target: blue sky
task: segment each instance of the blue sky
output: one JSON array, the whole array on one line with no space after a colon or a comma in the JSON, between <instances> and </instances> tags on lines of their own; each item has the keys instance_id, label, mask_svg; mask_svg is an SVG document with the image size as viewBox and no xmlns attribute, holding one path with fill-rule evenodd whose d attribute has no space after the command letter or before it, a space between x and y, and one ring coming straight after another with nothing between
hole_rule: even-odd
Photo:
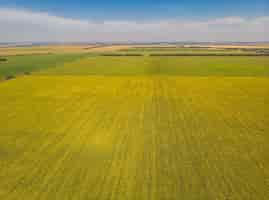
<instances>
[{"instance_id":1,"label":"blue sky","mask_svg":"<svg viewBox=\"0 0 269 200\"><path fill-rule=\"evenodd\" d=\"M70 0L48 0L44 1L28 0L0 0L0 7L6 7L30 9L36 11L41 11L50 13L56 15L73 18L94 19L100 20L113 19L117 20L121 19L140 20L150 20L174 18L187 19L203 19L215 17L234 16L264 16L269 10L269 0L224 0L220 1L214 0L192 0L194 1L186 0L137 0L133 1L123 0L82 0L78 1Z\"/></svg>"},{"instance_id":2,"label":"blue sky","mask_svg":"<svg viewBox=\"0 0 269 200\"><path fill-rule=\"evenodd\" d=\"M211 0L195 1L185 0L138 0L134 1L122 0L82 0L78 1L70 0L46 0L42 1L32 0L0 0L0 25L1 29L0 36L0 42L154 42L165 41L169 42L180 41L207 42L226 42L224 41L244 42L269 41L269 0L227 0L223 1Z\"/></svg>"}]
</instances>

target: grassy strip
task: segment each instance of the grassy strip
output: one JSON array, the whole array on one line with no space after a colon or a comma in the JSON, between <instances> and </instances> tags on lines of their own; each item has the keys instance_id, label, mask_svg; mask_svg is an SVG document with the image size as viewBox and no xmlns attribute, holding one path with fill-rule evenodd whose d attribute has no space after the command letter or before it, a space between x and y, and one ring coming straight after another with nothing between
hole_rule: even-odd
<instances>
[{"instance_id":1,"label":"grassy strip","mask_svg":"<svg viewBox=\"0 0 269 200\"><path fill-rule=\"evenodd\" d=\"M214 53L215 52L222 52L231 53L241 51L240 49L231 49L233 50L227 49L222 49L204 48L193 48L175 47L148 47L143 48L131 48L123 50L121 51L136 52L144 51L151 52L161 51L163 52L172 51L185 53L183 52L203 52L205 53L210 52Z\"/></svg>"},{"instance_id":2,"label":"grassy strip","mask_svg":"<svg viewBox=\"0 0 269 200\"><path fill-rule=\"evenodd\" d=\"M135 56L133 57L140 56L144 56L144 54L125 54L111 53L105 53L103 54L98 54L98 56L113 56L111 57L116 56Z\"/></svg>"},{"instance_id":3,"label":"grassy strip","mask_svg":"<svg viewBox=\"0 0 269 200\"><path fill-rule=\"evenodd\" d=\"M267 54L256 53L248 54L244 53L246 54L241 54L237 53L239 54L234 53L230 54L229 52L229 54L225 53L224 54L220 53L207 53L209 54L201 53L181 53L169 54L166 53L162 54L150 54L148 55L153 57L156 56L156 57L163 56L226 56L230 57L231 56L269 56L269 54L265 53Z\"/></svg>"}]
</instances>

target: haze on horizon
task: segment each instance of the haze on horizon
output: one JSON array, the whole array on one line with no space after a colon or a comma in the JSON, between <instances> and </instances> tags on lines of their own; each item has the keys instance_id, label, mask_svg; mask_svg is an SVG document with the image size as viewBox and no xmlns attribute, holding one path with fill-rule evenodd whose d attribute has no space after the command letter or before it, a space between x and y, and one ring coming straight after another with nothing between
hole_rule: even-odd
<instances>
[{"instance_id":1,"label":"haze on horizon","mask_svg":"<svg viewBox=\"0 0 269 200\"><path fill-rule=\"evenodd\" d=\"M178 1L174 0L160 1L141 0L130 2L119 0L107 1L109 0L97 1L96 0L89 2L84 0L79 3L70 0L64 1L54 1L50 0L41 3L33 0L0 0L0 42L81 42L157 42L164 41L169 42L182 41L205 42L223 42L227 41L248 42L254 42L269 41L269 2L265 0L250 1L252 0L226 1L215 1L211 0L199 1Z\"/></svg>"}]
</instances>

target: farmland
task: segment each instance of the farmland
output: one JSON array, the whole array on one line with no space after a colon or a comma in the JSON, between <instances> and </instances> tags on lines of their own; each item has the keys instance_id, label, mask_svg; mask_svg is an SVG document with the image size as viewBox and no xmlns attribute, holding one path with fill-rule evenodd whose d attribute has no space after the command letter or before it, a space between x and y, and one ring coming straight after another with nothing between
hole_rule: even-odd
<instances>
[{"instance_id":1,"label":"farmland","mask_svg":"<svg viewBox=\"0 0 269 200\"><path fill-rule=\"evenodd\" d=\"M31 46L33 45L27 46L14 46L16 47L10 46L1 46L0 44L0 56L15 56L36 55L57 54L82 54L94 52L98 52L115 51L120 50L127 49L130 47L127 45L108 45L86 44L76 45L68 44L70 45L64 44L60 44L56 45L39 45Z\"/></svg>"},{"instance_id":2,"label":"farmland","mask_svg":"<svg viewBox=\"0 0 269 200\"><path fill-rule=\"evenodd\" d=\"M126 75L150 75L195 76L265 76L269 76L269 56L259 57L220 57L216 56L206 57L202 56L194 57L153 57L141 56L137 57L121 56L91 56L69 63L65 63L62 65L39 72L39 74L48 75Z\"/></svg>"},{"instance_id":3,"label":"farmland","mask_svg":"<svg viewBox=\"0 0 269 200\"><path fill-rule=\"evenodd\" d=\"M33 58L42 64L29 75L0 83L0 199L10 200L85 199L125 199L129 200L196 199L222 200L233 199L269 199L269 145L269 56L236 56L152 57L147 55L138 57L118 56L99 56L92 53L74 56L56 57L47 62ZM9 62L1 62L6 71L13 70L11 57L7 57ZM16 59L16 63L28 63L32 63L27 55ZM116 53L129 51L119 49Z\"/></svg>"},{"instance_id":4,"label":"farmland","mask_svg":"<svg viewBox=\"0 0 269 200\"><path fill-rule=\"evenodd\" d=\"M83 54L68 54L70 55L62 54L48 54L46 55L37 55L15 56L8 56L4 57L2 63L0 59L0 80L5 79L5 77L10 76L15 76L33 72L33 71L37 71L51 67L55 67L62 64L66 62L70 62L83 56Z\"/></svg>"},{"instance_id":5,"label":"farmland","mask_svg":"<svg viewBox=\"0 0 269 200\"><path fill-rule=\"evenodd\" d=\"M162 47L162 48L150 47L144 48L146 47L134 47L132 48L119 50L122 52L142 52L146 54L155 53L167 53L165 54L172 53L180 53L191 54L196 53L205 54L209 53L220 54L226 53L227 54L232 53L236 54L237 53L243 53L245 52L239 49L237 50L213 49L195 48L190 48L172 47Z\"/></svg>"},{"instance_id":6,"label":"farmland","mask_svg":"<svg viewBox=\"0 0 269 200\"><path fill-rule=\"evenodd\" d=\"M137 52L142 53L145 55L198 55L205 56L203 55L220 56L230 56L243 55L241 56L248 55L260 55L264 54L268 55L269 53L269 48L266 46L261 46L257 47L253 46L253 48L247 47L249 48L237 46L239 47L230 46L232 47L227 46L223 46L217 47L219 46L207 47L188 47L188 48L180 46L167 46L169 47L162 46L144 47L142 46L140 47L133 46L127 49L121 49L117 51L124 52L132 53Z\"/></svg>"}]
</instances>

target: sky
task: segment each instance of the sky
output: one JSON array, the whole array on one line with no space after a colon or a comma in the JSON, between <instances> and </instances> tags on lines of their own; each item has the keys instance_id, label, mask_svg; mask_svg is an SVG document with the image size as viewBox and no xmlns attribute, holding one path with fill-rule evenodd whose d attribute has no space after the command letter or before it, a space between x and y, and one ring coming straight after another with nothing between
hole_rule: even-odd
<instances>
[{"instance_id":1,"label":"sky","mask_svg":"<svg viewBox=\"0 0 269 200\"><path fill-rule=\"evenodd\" d=\"M0 0L0 42L162 42L186 41L201 42L218 42L233 41L244 42L269 41L269 0L224 0L226 1L206 0L201 1L195 0L138 0L134 1L120 0L82 0L78 1L70 0L48 0L44 1L28 0Z\"/></svg>"}]
</instances>

